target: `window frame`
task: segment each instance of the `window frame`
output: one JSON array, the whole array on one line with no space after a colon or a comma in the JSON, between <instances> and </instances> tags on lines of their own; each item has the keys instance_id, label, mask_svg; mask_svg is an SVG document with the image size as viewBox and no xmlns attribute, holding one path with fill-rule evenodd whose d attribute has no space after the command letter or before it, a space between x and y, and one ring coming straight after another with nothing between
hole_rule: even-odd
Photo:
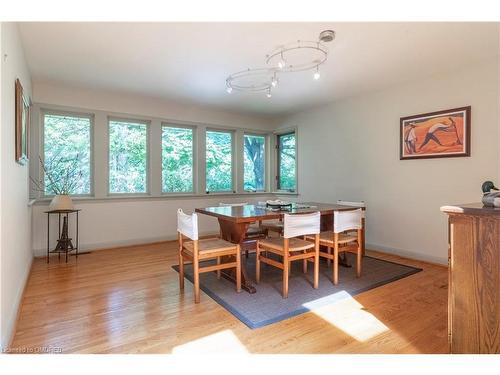
<instances>
[{"instance_id":1,"label":"window frame","mask_svg":"<svg viewBox=\"0 0 500 375\"><path fill-rule=\"evenodd\" d=\"M205 156L204 168L205 182L204 190L205 194L209 195L218 194L236 194L237 192L236 188L238 184L237 178L236 163L236 136L237 130L232 128L207 127L205 130L204 150ZM209 132L214 132L227 133L231 135L231 190L207 191L207 160L206 156L207 144L207 137Z\"/></svg>"},{"instance_id":2,"label":"window frame","mask_svg":"<svg viewBox=\"0 0 500 375\"><path fill-rule=\"evenodd\" d=\"M296 128L291 128L293 129L288 129L277 132L274 133L275 137L275 166L276 170L275 177L275 188L276 192L294 194L298 194L298 137ZM295 189L292 191L288 189L281 189L280 182L280 165L281 161L280 148L280 137L286 136L294 133L295 139L295 185Z\"/></svg>"},{"instance_id":3,"label":"window frame","mask_svg":"<svg viewBox=\"0 0 500 375\"><path fill-rule=\"evenodd\" d=\"M243 130L242 155L243 166L242 173L242 193L248 194L257 193L264 193L269 191L269 185L268 181L269 171L269 158L268 158L270 146L269 143L269 133L260 133L257 131L249 131ZM264 156L263 154L264 161L264 175L263 190L259 190L253 191L249 190L245 190L245 169L244 165L245 153L245 143L244 145L245 136L264 137Z\"/></svg>"},{"instance_id":4,"label":"window frame","mask_svg":"<svg viewBox=\"0 0 500 375\"><path fill-rule=\"evenodd\" d=\"M160 125L161 137L163 137L163 129L166 127L171 128L184 129L188 129L192 130L193 139L192 142L192 183L193 189L189 192L163 192L163 151L162 142L160 142L160 161L161 159L160 168L160 178L161 184L160 188L162 196L173 196L177 195L181 196L190 195L195 195L198 190L198 174L197 170L198 150L198 126L194 125L180 124L178 123L161 121Z\"/></svg>"},{"instance_id":5,"label":"window frame","mask_svg":"<svg viewBox=\"0 0 500 375\"><path fill-rule=\"evenodd\" d=\"M89 150L89 193L83 194L71 194L70 197L94 197L95 191L94 183L95 185L94 172L95 168L94 159L94 132L95 114L93 113L61 110L40 108L40 131L39 142L40 158L45 166L45 116L47 115L84 118L89 119L90 124L89 127L89 137L90 141ZM45 185L45 172L38 162L37 166L39 179L42 181L43 191L39 193L42 198L53 198L55 194L46 194Z\"/></svg>"},{"instance_id":6,"label":"window frame","mask_svg":"<svg viewBox=\"0 0 500 375\"><path fill-rule=\"evenodd\" d=\"M139 119L131 117L123 117L111 116L107 115L107 141L106 145L107 149L107 174L106 172L107 177L106 181L107 187L107 195L110 197L124 197L151 196L151 142L150 138L151 128L151 121L149 120ZM110 124L112 121L129 123L141 125L146 125L146 192L111 192L110 187L110 152L111 154L110 145Z\"/></svg>"}]
</instances>

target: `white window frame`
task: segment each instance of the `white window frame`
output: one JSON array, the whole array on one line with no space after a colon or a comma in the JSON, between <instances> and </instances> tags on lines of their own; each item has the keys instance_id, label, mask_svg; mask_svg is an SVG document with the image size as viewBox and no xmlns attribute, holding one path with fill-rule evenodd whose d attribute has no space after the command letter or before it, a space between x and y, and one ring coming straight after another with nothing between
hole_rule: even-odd
<instances>
[{"instance_id":1,"label":"white window frame","mask_svg":"<svg viewBox=\"0 0 500 375\"><path fill-rule=\"evenodd\" d=\"M198 155L198 144L197 140L198 136L198 128L197 126L181 124L177 123L169 122L161 122L161 135L163 139L163 128L186 129L191 129L193 137L192 144L192 183L193 189L189 192L167 192L163 191L163 152L162 141L161 144L161 151L160 149L161 157L160 175L161 185L161 195L192 195L196 194L197 190L198 180L197 165Z\"/></svg>"},{"instance_id":2,"label":"white window frame","mask_svg":"<svg viewBox=\"0 0 500 375\"><path fill-rule=\"evenodd\" d=\"M151 121L147 120L130 117L107 116L107 166L106 164L107 171L107 192L108 196L113 197L119 196L120 197L125 197L129 196L133 197L140 196L150 196L151 194L151 145L150 139L151 125ZM142 125L146 125L146 192L137 192L133 193L127 192L111 192L110 187L110 122L114 121Z\"/></svg>"},{"instance_id":3,"label":"white window frame","mask_svg":"<svg viewBox=\"0 0 500 375\"><path fill-rule=\"evenodd\" d=\"M237 171L236 164L237 166L236 155L236 136L237 130L232 128L221 128L207 127L205 131L205 160L203 168L204 173L205 177L205 183L204 190L207 195L218 194L233 194L237 193L237 183L238 185L237 176ZM207 179L206 181L207 173L206 146L206 141L208 132L214 132L229 133L231 136L231 190L213 191L208 191L207 188Z\"/></svg>"},{"instance_id":4,"label":"white window frame","mask_svg":"<svg viewBox=\"0 0 500 375\"><path fill-rule=\"evenodd\" d=\"M47 115L86 118L90 120L89 133L90 133L89 158L89 183L90 191L86 194L71 194L71 197L94 197L94 122L95 118L94 114L86 112L80 112L40 108L40 137L39 142L40 158L45 165L45 116ZM45 174L39 163L39 160L36 160L37 164L38 174L37 174L42 182L43 191L39 193L42 198L51 198L55 196L52 194L46 194L45 185Z\"/></svg>"}]
</instances>

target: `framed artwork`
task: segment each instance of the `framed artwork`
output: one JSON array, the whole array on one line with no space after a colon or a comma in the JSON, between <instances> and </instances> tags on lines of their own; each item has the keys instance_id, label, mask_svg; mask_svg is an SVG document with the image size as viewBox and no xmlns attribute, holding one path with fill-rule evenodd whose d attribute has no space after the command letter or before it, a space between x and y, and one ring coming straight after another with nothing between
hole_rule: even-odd
<instances>
[{"instance_id":1,"label":"framed artwork","mask_svg":"<svg viewBox=\"0 0 500 375\"><path fill-rule=\"evenodd\" d=\"M471 106L464 107L417 115L400 118L400 160L414 159L453 157L459 157L470 156L471 112Z\"/></svg>"},{"instance_id":2,"label":"framed artwork","mask_svg":"<svg viewBox=\"0 0 500 375\"><path fill-rule=\"evenodd\" d=\"M30 102L29 98L25 97L22 86L18 78L15 82L15 158L17 162L23 165L27 164L28 158L29 134L30 112Z\"/></svg>"}]
</instances>

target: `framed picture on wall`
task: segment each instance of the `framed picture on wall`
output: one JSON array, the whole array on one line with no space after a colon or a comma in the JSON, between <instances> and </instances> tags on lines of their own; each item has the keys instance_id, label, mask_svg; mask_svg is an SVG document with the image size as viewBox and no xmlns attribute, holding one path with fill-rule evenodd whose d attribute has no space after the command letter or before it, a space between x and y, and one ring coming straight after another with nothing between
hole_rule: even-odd
<instances>
[{"instance_id":1,"label":"framed picture on wall","mask_svg":"<svg viewBox=\"0 0 500 375\"><path fill-rule=\"evenodd\" d=\"M471 112L471 106L458 108L404 117L400 119L400 160L413 159L435 158L452 157L459 157L470 156Z\"/></svg>"},{"instance_id":2,"label":"framed picture on wall","mask_svg":"<svg viewBox=\"0 0 500 375\"><path fill-rule=\"evenodd\" d=\"M16 79L15 84L15 161L23 165L27 164L28 158L29 134L30 112L30 100L24 95L23 88L19 79Z\"/></svg>"}]
</instances>

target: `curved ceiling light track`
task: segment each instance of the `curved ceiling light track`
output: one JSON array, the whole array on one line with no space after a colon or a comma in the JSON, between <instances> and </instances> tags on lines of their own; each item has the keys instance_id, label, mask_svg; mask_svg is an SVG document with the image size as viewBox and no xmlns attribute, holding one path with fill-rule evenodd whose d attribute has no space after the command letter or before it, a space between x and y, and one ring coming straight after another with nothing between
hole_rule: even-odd
<instances>
[{"instance_id":1,"label":"curved ceiling light track","mask_svg":"<svg viewBox=\"0 0 500 375\"><path fill-rule=\"evenodd\" d=\"M319 67L327 61L328 57L328 50L324 44L333 41L336 33L332 30L325 30L319 34L318 41L299 41L278 47L266 56L266 60L267 68L249 69L231 74L226 78L226 90L229 94L233 91L248 92L265 92L269 99L272 95L272 89L276 87L279 82L278 75L285 73L302 72L300 71L314 70L313 78L317 81L320 77Z\"/></svg>"}]
</instances>

